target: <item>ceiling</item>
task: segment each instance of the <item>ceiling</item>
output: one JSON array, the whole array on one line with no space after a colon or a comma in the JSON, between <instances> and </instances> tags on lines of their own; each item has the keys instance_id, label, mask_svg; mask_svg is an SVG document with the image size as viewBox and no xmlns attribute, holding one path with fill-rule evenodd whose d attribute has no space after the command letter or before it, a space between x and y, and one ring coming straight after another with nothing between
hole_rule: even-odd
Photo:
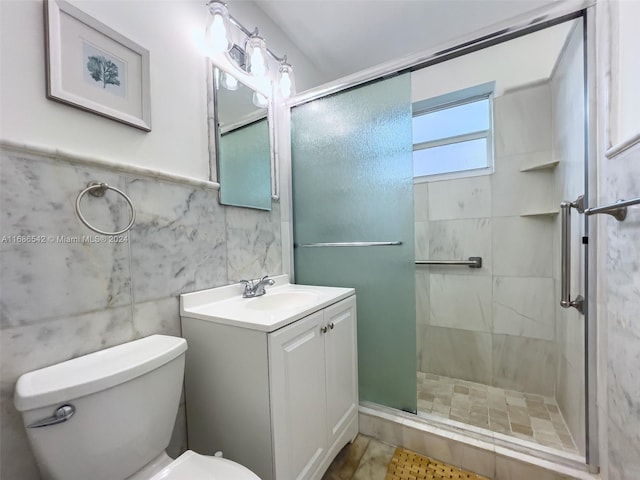
<instances>
[{"instance_id":1,"label":"ceiling","mask_svg":"<svg viewBox=\"0 0 640 480\"><path fill-rule=\"evenodd\" d=\"M254 4L265 13L306 56L323 77L318 84L333 80L358 71L387 62L409 54L420 52L470 34L478 30L550 4L554 0L254 0Z\"/></svg>"}]
</instances>

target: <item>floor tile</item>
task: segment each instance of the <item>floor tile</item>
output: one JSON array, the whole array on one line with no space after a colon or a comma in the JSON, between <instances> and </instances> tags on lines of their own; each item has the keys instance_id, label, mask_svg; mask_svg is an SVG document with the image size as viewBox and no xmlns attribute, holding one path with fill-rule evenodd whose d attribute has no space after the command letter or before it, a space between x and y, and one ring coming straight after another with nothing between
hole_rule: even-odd
<instances>
[{"instance_id":1,"label":"floor tile","mask_svg":"<svg viewBox=\"0 0 640 480\"><path fill-rule=\"evenodd\" d=\"M350 480L353 476L359 465L369 445L371 438L363 435L358 435L354 441L346 445L339 453L333 461L322 480Z\"/></svg>"},{"instance_id":2,"label":"floor tile","mask_svg":"<svg viewBox=\"0 0 640 480\"><path fill-rule=\"evenodd\" d=\"M373 439L371 439L365 452L351 480L384 480L386 475L389 463L396 448Z\"/></svg>"}]
</instances>

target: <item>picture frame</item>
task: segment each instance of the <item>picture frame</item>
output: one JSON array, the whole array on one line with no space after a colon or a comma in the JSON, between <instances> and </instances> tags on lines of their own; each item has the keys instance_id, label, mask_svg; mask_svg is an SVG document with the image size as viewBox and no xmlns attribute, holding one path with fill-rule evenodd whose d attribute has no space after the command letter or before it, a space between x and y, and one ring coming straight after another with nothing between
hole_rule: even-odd
<instances>
[{"instance_id":1,"label":"picture frame","mask_svg":"<svg viewBox=\"0 0 640 480\"><path fill-rule=\"evenodd\" d=\"M64 0L44 0L46 40L47 98L88 111L146 131L151 131L149 51Z\"/></svg>"}]
</instances>

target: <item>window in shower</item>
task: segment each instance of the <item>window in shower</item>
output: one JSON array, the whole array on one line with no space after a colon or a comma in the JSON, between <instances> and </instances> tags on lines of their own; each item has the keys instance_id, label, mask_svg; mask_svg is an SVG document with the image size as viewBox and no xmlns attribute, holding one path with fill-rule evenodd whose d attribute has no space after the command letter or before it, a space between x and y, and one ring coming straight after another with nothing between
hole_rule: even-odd
<instances>
[{"instance_id":1,"label":"window in shower","mask_svg":"<svg viewBox=\"0 0 640 480\"><path fill-rule=\"evenodd\" d=\"M484 84L413 103L413 157L415 181L427 181L435 178L440 179L445 175L449 178L453 176L464 176L493 173L493 147L492 106L494 82Z\"/></svg>"}]
</instances>

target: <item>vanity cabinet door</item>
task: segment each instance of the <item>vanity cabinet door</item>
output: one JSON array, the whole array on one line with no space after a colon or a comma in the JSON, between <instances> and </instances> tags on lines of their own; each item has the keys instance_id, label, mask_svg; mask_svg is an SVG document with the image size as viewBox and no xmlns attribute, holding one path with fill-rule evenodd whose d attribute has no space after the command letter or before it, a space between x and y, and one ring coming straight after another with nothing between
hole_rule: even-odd
<instances>
[{"instance_id":1,"label":"vanity cabinet door","mask_svg":"<svg viewBox=\"0 0 640 480\"><path fill-rule=\"evenodd\" d=\"M310 478L326 455L327 436L325 382L324 344L326 335L323 331L324 323L323 311L320 311L275 332L269 335L271 402L275 465L275 478L279 480L301 480Z\"/></svg>"},{"instance_id":2,"label":"vanity cabinet door","mask_svg":"<svg viewBox=\"0 0 640 480\"><path fill-rule=\"evenodd\" d=\"M324 320L328 332L324 335L325 345L327 416L327 425L329 437L328 445L331 446L349 424L354 415L357 415L358 403L357 384L356 317L356 306L355 295L327 308L324 312Z\"/></svg>"}]
</instances>

